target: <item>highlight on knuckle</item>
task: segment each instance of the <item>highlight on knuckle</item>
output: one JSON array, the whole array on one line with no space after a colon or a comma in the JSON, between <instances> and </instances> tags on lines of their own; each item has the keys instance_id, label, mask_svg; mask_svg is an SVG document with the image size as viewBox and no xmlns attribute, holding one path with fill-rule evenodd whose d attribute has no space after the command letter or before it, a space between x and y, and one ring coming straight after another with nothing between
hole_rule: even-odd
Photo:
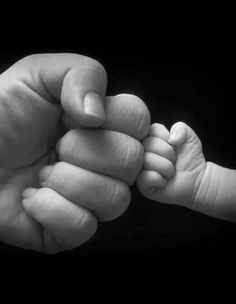
<instances>
[{"instance_id":1,"label":"highlight on knuckle","mask_svg":"<svg viewBox=\"0 0 236 304\"><path fill-rule=\"evenodd\" d=\"M81 68L81 65L86 67L87 70L94 71L97 75L97 73L101 75L101 76L107 80L107 73L103 65L96 59L89 57L80 55L80 56L82 59L82 61L80 61L80 65L79 68Z\"/></svg>"},{"instance_id":2,"label":"highlight on knuckle","mask_svg":"<svg viewBox=\"0 0 236 304\"><path fill-rule=\"evenodd\" d=\"M60 187L62 191L66 185L67 179L68 179L67 174L63 174L66 172L65 169L65 162L64 162L60 161L62 162L57 162L53 167L52 172L51 170L50 175L47 181L47 186L49 187L54 187L52 186Z\"/></svg>"},{"instance_id":3,"label":"highlight on knuckle","mask_svg":"<svg viewBox=\"0 0 236 304\"><path fill-rule=\"evenodd\" d=\"M59 156L59 157L61 160L66 159L72 154L74 149L75 135L75 130L71 129L73 130L70 130L61 138L60 143L57 150L58 150Z\"/></svg>"},{"instance_id":4,"label":"highlight on knuckle","mask_svg":"<svg viewBox=\"0 0 236 304\"><path fill-rule=\"evenodd\" d=\"M157 123L153 123L151 126L151 129L154 130L158 131L159 129L163 129L164 127L164 125L162 124Z\"/></svg>"},{"instance_id":5,"label":"highlight on knuckle","mask_svg":"<svg viewBox=\"0 0 236 304\"><path fill-rule=\"evenodd\" d=\"M109 208L109 214L106 219L108 221L116 218L123 214L129 205L131 198L131 196L129 188L126 184L120 181L116 181L118 182L114 183L112 189L110 189L110 195L108 203Z\"/></svg>"},{"instance_id":6,"label":"highlight on knuckle","mask_svg":"<svg viewBox=\"0 0 236 304\"><path fill-rule=\"evenodd\" d=\"M91 64L93 67L93 69L103 74L107 77L107 75L106 71L104 67L98 60L90 58Z\"/></svg>"},{"instance_id":7,"label":"highlight on knuckle","mask_svg":"<svg viewBox=\"0 0 236 304\"><path fill-rule=\"evenodd\" d=\"M140 142L137 142L139 141L133 139L133 140L128 146L127 144L125 150L124 148L123 159L123 165L125 166L127 174L128 177L129 175L129 182L132 183L141 168L143 163L144 149Z\"/></svg>"},{"instance_id":8,"label":"highlight on knuckle","mask_svg":"<svg viewBox=\"0 0 236 304\"><path fill-rule=\"evenodd\" d=\"M132 98L133 104L131 116L131 119L134 123L134 125L136 133L136 137L139 139L143 139L147 134L149 130L150 126L150 122L151 118L150 117L150 113L147 107L143 101L138 97L134 95L130 95L131 100Z\"/></svg>"}]
</instances>

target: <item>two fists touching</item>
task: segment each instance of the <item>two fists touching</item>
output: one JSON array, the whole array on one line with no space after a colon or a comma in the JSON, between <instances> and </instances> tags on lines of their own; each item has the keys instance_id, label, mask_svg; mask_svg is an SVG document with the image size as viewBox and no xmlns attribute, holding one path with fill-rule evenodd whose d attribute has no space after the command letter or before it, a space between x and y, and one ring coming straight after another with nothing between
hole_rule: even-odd
<instances>
[{"instance_id":1,"label":"two fists touching","mask_svg":"<svg viewBox=\"0 0 236 304\"><path fill-rule=\"evenodd\" d=\"M104 68L95 60L74 54L45 54L26 57L15 64L0 76L0 239L9 244L48 253L52 253L73 248L86 242L96 231L98 221L109 221L118 217L125 211L131 199L129 187L136 181L139 191L149 199L172 204L179 204L208 214L235 220L227 213L236 198L236 194L231 194L232 201L228 202L227 209L222 203L224 196L218 196L220 182L214 176L224 176L222 184L224 188L235 189L233 182L236 178L235 173L205 161L200 140L191 128L180 122L173 125L169 132L165 126L155 123L150 128L150 115L145 103L136 96L124 94L111 97L105 97L107 78Z\"/></svg>"}]
</instances>

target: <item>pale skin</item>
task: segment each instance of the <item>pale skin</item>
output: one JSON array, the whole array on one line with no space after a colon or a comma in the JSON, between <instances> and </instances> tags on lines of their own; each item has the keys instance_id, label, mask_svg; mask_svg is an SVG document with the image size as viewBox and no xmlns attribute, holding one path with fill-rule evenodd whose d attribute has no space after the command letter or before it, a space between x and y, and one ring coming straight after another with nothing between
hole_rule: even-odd
<instances>
[{"instance_id":1,"label":"pale skin","mask_svg":"<svg viewBox=\"0 0 236 304\"><path fill-rule=\"evenodd\" d=\"M236 170L225 168L211 162L206 162L202 149L202 145L200 140L193 130L189 126L182 122L176 122L169 131L164 125L156 123L151 126L148 137L143 140L144 152L144 161L143 168L138 177L137 182L137 186L141 193L149 199L160 202L179 205L225 220L236 222Z\"/></svg>"},{"instance_id":2,"label":"pale skin","mask_svg":"<svg viewBox=\"0 0 236 304\"><path fill-rule=\"evenodd\" d=\"M95 60L75 54L42 54L27 57L18 62L0 76L0 240L12 245L47 253L53 253L74 248L84 243L94 235L99 221L109 221L118 217L125 211L130 201L130 187L137 178L137 185L141 193L149 199L161 202L181 205L220 218L236 222L236 171L221 167L205 160L200 140L191 128L183 123L177 123L168 131L164 125L154 124L150 127L150 114L144 103L136 96L124 94L111 97L105 97L107 79L105 69Z\"/></svg>"},{"instance_id":3,"label":"pale skin","mask_svg":"<svg viewBox=\"0 0 236 304\"><path fill-rule=\"evenodd\" d=\"M140 142L147 134L150 126L150 116L147 107L138 97L125 94L112 97L105 97L107 80L105 69L95 60L75 54L42 54L29 56L19 61L0 76L0 240L11 245L47 253L53 253L74 248L84 243L94 235L99 221L109 221L121 215L130 203L130 192L129 187L135 180L142 166L143 158L143 148Z\"/></svg>"}]
</instances>

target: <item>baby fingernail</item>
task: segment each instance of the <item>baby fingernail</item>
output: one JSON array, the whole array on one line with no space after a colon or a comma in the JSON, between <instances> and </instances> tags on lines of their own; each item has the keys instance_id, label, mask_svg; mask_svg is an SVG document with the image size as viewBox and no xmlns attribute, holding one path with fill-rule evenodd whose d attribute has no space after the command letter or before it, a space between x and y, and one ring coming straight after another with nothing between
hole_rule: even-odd
<instances>
[{"instance_id":1,"label":"baby fingernail","mask_svg":"<svg viewBox=\"0 0 236 304\"><path fill-rule=\"evenodd\" d=\"M103 103L101 97L97 94L92 92L88 92L84 97L84 112L89 115L93 116L100 120L105 120L105 115Z\"/></svg>"},{"instance_id":2,"label":"baby fingernail","mask_svg":"<svg viewBox=\"0 0 236 304\"><path fill-rule=\"evenodd\" d=\"M22 193L22 197L23 199L27 199L31 197L37 190L38 189L32 188L26 188Z\"/></svg>"},{"instance_id":3,"label":"baby fingernail","mask_svg":"<svg viewBox=\"0 0 236 304\"><path fill-rule=\"evenodd\" d=\"M42 182L46 181L50 174L52 170L53 166L49 165L51 166L45 166L40 170L39 175L39 180Z\"/></svg>"}]
</instances>

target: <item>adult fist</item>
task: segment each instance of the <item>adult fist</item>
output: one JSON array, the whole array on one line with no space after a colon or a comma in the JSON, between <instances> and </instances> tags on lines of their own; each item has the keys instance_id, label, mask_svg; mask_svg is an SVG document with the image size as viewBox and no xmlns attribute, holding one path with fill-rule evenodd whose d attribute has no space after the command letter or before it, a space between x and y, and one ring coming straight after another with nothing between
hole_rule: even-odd
<instances>
[{"instance_id":1,"label":"adult fist","mask_svg":"<svg viewBox=\"0 0 236 304\"><path fill-rule=\"evenodd\" d=\"M106 75L103 67L97 62L86 57L72 54L50 54L48 55L33 55L21 60L0 76L0 116L1 120L0 135L0 239L10 244L45 252L53 252L73 248L83 243L93 235L97 226L97 220L110 220L120 215L126 208L130 199L128 184L133 182L142 164L142 148L138 141L144 137L148 131L150 119L148 111L142 101L134 96L126 95L104 98L106 87ZM60 161L55 164L55 144L62 134L61 114L64 121L70 121L77 124L77 128L65 133L57 145ZM102 125L102 130L86 129L80 127L93 127ZM26 189L23 194L24 199L22 204L22 190Z\"/></svg>"}]
</instances>

